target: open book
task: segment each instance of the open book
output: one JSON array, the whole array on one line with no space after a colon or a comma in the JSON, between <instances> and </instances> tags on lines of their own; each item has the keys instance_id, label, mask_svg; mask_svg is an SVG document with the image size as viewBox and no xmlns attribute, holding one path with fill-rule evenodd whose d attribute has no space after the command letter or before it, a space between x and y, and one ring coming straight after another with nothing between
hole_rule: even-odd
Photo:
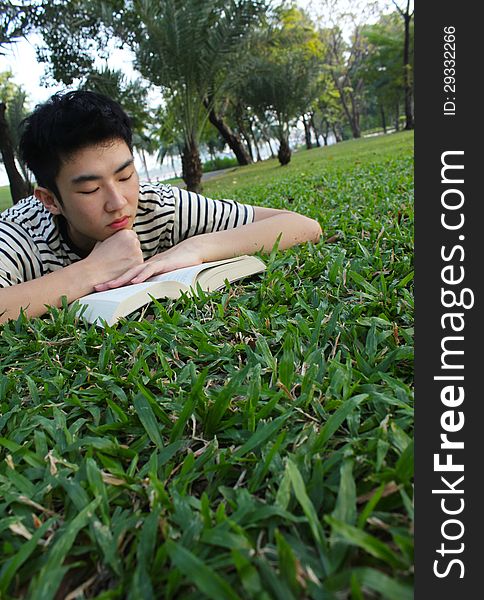
<instances>
[{"instance_id":1,"label":"open book","mask_svg":"<svg viewBox=\"0 0 484 600\"><path fill-rule=\"evenodd\" d=\"M212 291L223 288L226 280L233 282L247 276L261 272L266 269L264 262L257 257L244 255L235 258L206 263L199 265L180 269L163 274L154 276L142 283L129 285L101 292L92 293L79 299L80 307L79 311L88 322L103 325L102 320L111 325L124 316L151 302L151 298L178 298L183 292L190 293L195 293L198 285L205 291Z\"/></svg>"}]
</instances>

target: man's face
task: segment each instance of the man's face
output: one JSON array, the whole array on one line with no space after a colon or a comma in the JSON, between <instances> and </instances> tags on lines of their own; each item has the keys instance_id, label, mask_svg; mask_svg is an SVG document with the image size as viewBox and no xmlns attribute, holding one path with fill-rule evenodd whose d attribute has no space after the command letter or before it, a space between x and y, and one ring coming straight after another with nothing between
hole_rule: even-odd
<instances>
[{"instance_id":1,"label":"man's face","mask_svg":"<svg viewBox=\"0 0 484 600\"><path fill-rule=\"evenodd\" d=\"M102 241L122 229L131 229L136 215L139 191L139 178L134 166L133 157L127 145L123 140L116 139L79 150L64 162L57 177L56 182L63 204L54 201L53 208L48 208L55 214L62 214L67 220L69 237L79 248L90 251L98 241Z\"/></svg>"}]
</instances>

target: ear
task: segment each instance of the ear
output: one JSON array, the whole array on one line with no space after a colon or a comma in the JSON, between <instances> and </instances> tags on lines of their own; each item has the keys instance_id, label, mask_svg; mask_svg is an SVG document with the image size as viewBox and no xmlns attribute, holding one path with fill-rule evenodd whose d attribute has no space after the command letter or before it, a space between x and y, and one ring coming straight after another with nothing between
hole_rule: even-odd
<instances>
[{"instance_id":1,"label":"ear","mask_svg":"<svg viewBox=\"0 0 484 600\"><path fill-rule=\"evenodd\" d=\"M56 215L62 214L62 209L55 195L49 189L42 187L38 186L34 191L34 195L44 206L51 214Z\"/></svg>"}]
</instances>

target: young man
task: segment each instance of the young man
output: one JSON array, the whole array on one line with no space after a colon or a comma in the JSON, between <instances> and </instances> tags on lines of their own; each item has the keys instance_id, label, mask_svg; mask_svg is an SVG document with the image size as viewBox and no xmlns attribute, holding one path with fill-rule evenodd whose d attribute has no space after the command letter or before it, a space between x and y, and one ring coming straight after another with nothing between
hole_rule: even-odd
<instances>
[{"instance_id":1,"label":"young man","mask_svg":"<svg viewBox=\"0 0 484 600\"><path fill-rule=\"evenodd\" d=\"M164 184L140 184L134 165L129 118L115 101L92 92L77 91L56 95L36 108L25 121L21 141L21 155L38 182L33 196L25 199L0 214L0 323L18 317L22 308L30 316L39 316L46 312L46 305L60 306L64 295L69 303L89 293L142 281L154 275L175 269L264 250L270 251L280 234L279 248L284 249L299 243L319 240L321 229L317 222L294 212L247 205L229 200L213 200Z\"/></svg>"}]
</instances>

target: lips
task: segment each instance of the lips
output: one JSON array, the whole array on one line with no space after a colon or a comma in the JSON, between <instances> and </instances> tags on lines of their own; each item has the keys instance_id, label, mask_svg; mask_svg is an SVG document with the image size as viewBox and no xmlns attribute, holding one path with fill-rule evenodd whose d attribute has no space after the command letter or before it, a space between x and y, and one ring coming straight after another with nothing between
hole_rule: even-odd
<instances>
[{"instance_id":1,"label":"lips","mask_svg":"<svg viewBox=\"0 0 484 600\"><path fill-rule=\"evenodd\" d=\"M110 223L109 226L110 227L114 229L119 229L124 227L128 224L129 220L129 216L125 216Z\"/></svg>"}]
</instances>

